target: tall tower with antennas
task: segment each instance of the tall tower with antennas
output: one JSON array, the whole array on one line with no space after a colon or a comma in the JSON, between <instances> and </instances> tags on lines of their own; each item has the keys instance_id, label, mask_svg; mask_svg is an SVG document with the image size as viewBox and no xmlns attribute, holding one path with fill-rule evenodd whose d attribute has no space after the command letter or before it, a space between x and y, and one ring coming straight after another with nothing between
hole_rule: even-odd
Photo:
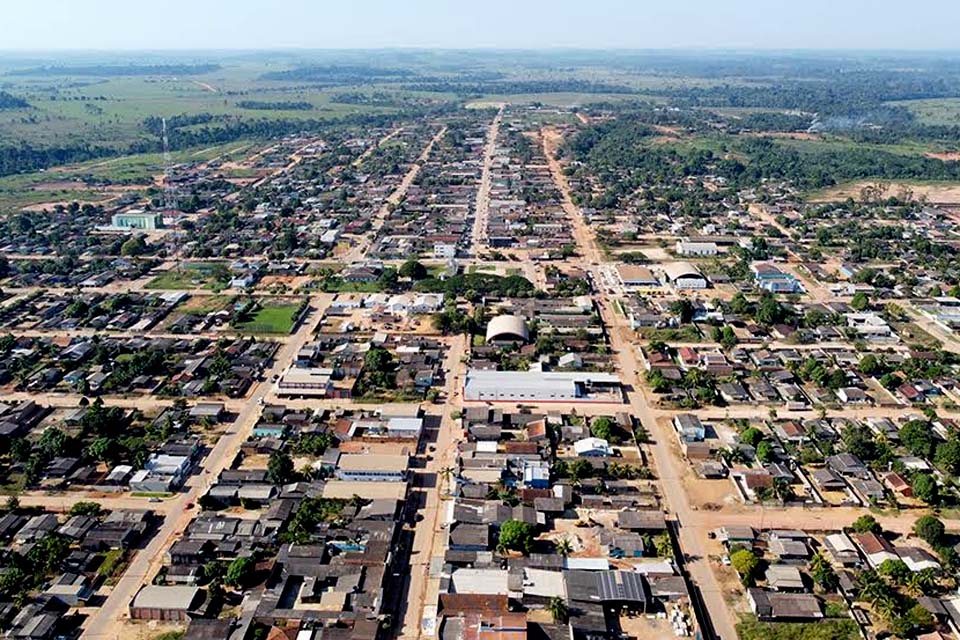
<instances>
[{"instance_id":1,"label":"tall tower with antennas","mask_svg":"<svg viewBox=\"0 0 960 640\"><path fill-rule=\"evenodd\" d=\"M162 121L162 145L164 173L163 180L163 214L168 217L173 217L176 209L176 195L174 191L173 176L173 166L170 148L166 117ZM180 242L180 231L178 226L172 234L173 240L173 249L175 256L177 272L181 269Z\"/></svg>"}]
</instances>

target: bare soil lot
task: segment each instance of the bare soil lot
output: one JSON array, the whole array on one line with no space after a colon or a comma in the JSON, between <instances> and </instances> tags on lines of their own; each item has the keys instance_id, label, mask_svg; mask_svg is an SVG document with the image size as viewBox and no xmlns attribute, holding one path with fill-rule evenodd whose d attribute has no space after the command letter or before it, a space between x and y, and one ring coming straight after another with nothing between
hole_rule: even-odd
<instances>
[{"instance_id":1,"label":"bare soil lot","mask_svg":"<svg viewBox=\"0 0 960 640\"><path fill-rule=\"evenodd\" d=\"M912 191L913 199L924 197L931 203L935 203L951 205L960 205L960 184L952 183L933 183L923 184L900 182L883 182L886 187L882 198L898 196L906 190ZM861 197L861 192L864 187L873 187L877 186L877 181L856 181L834 187L812 194L808 200L812 202L831 202L844 200L850 197L858 201Z\"/></svg>"}]
</instances>

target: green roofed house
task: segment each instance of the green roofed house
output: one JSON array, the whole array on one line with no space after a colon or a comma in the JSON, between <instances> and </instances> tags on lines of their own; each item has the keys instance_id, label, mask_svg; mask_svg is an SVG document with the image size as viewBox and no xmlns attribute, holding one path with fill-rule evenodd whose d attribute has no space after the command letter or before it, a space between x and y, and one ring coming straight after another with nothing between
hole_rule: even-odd
<instances>
[{"instance_id":1,"label":"green roofed house","mask_svg":"<svg viewBox=\"0 0 960 640\"><path fill-rule=\"evenodd\" d=\"M112 215L112 226L118 228L123 228L149 230L153 230L163 228L163 219L161 213L153 212L147 212L140 210L132 210L125 212Z\"/></svg>"}]
</instances>

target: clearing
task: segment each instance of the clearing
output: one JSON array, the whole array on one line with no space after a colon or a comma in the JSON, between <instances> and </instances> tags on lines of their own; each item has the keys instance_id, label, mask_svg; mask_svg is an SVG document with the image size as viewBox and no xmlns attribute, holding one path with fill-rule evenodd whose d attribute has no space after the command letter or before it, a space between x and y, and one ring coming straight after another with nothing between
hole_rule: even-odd
<instances>
[{"instance_id":1,"label":"clearing","mask_svg":"<svg viewBox=\"0 0 960 640\"><path fill-rule=\"evenodd\" d=\"M808 202L832 202L845 200L850 197L857 201L862 199L862 192L864 188L874 188L879 185L883 187L882 198L900 196L906 192L911 192L914 199L924 197L930 204L960 205L960 184L956 183L932 182L928 183L912 182L879 181L862 180L847 183L812 193L808 198Z\"/></svg>"},{"instance_id":2,"label":"clearing","mask_svg":"<svg viewBox=\"0 0 960 640\"><path fill-rule=\"evenodd\" d=\"M236 330L243 333L289 334L292 330L300 307L299 303L266 303L255 311L250 318L234 325Z\"/></svg>"}]
</instances>

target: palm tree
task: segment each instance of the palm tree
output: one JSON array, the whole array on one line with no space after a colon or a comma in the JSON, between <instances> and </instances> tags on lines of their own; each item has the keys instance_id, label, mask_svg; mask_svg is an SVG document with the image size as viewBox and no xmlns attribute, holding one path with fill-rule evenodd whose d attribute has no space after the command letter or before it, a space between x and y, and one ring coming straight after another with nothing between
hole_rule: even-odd
<instances>
[{"instance_id":1,"label":"palm tree","mask_svg":"<svg viewBox=\"0 0 960 640\"><path fill-rule=\"evenodd\" d=\"M907 580L906 587L909 592L915 596L923 595L934 583L934 577L932 569L926 569L911 573Z\"/></svg>"},{"instance_id":2,"label":"palm tree","mask_svg":"<svg viewBox=\"0 0 960 640\"><path fill-rule=\"evenodd\" d=\"M555 596L550 598L547 605L547 611L550 613L555 624L566 624L569 619L569 611L566 602L562 597Z\"/></svg>"},{"instance_id":3,"label":"palm tree","mask_svg":"<svg viewBox=\"0 0 960 640\"><path fill-rule=\"evenodd\" d=\"M556 543L556 551L559 555L563 557L567 557L573 550L572 544L568 538L565 537L560 539Z\"/></svg>"}]
</instances>

